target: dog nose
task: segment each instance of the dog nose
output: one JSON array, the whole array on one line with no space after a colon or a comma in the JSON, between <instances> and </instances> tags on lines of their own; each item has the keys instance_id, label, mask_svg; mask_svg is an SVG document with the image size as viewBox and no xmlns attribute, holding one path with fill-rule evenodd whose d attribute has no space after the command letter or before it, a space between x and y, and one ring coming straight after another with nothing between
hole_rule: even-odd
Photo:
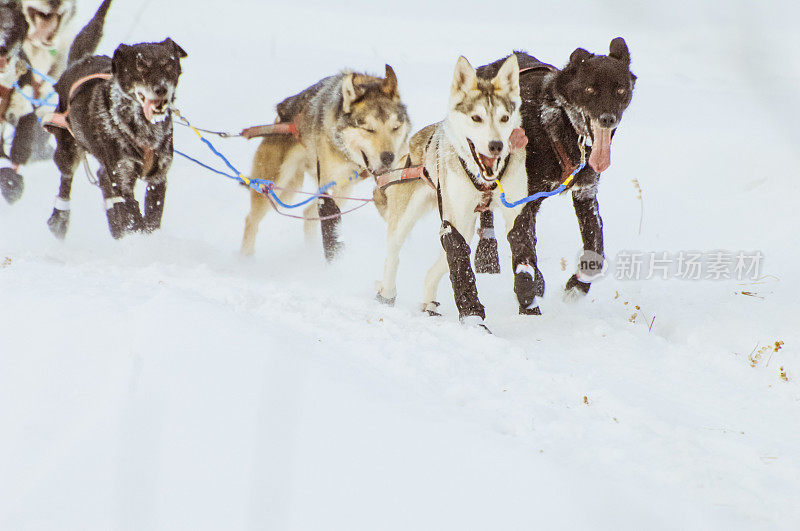
<instances>
[{"instance_id":1,"label":"dog nose","mask_svg":"<svg viewBox=\"0 0 800 531\"><path fill-rule=\"evenodd\" d=\"M492 155L498 155L502 152L503 148L504 145L502 141L490 141L489 144L489 150Z\"/></svg>"},{"instance_id":2,"label":"dog nose","mask_svg":"<svg viewBox=\"0 0 800 531\"><path fill-rule=\"evenodd\" d=\"M394 153L386 151L381 153L380 158L382 163L385 167L389 167L392 163L393 162L395 157Z\"/></svg>"},{"instance_id":3,"label":"dog nose","mask_svg":"<svg viewBox=\"0 0 800 531\"><path fill-rule=\"evenodd\" d=\"M166 96L168 92L166 88L164 87L159 87L154 90L155 95L162 98Z\"/></svg>"},{"instance_id":4,"label":"dog nose","mask_svg":"<svg viewBox=\"0 0 800 531\"><path fill-rule=\"evenodd\" d=\"M609 128L615 126L617 123L617 118L614 114L606 113L600 116L599 121L600 125L605 128Z\"/></svg>"}]
</instances>

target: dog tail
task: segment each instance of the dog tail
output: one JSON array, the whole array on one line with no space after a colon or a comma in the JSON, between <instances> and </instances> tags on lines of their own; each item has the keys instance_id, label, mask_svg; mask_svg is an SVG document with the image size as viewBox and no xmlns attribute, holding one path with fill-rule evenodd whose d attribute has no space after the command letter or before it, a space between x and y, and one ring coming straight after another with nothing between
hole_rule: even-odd
<instances>
[{"instance_id":1,"label":"dog tail","mask_svg":"<svg viewBox=\"0 0 800 531\"><path fill-rule=\"evenodd\" d=\"M387 195L385 191L379 187L376 187L373 192L373 198L374 204L378 211L381 216L386 219L387 215L388 205L388 199Z\"/></svg>"},{"instance_id":2,"label":"dog tail","mask_svg":"<svg viewBox=\"0 0 800 531\"><path fill-rule=\"evenodd\" d=\"M103 36L103 30L106 16L111 4L112 0L104 0L93 17L81 31L77 35L70 49L68 57L68 64L70 65L86 57L94 55L98 47Z\"/></svg>"}]
</instances>

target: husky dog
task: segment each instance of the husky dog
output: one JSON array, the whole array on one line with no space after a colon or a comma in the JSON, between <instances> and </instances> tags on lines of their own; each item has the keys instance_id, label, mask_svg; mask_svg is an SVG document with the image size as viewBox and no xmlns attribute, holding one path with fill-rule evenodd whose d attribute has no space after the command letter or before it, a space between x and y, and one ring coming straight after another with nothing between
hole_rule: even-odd
<instances>
[{"instance_id":1,"label":"husky dog","mask_svg":"<svg viewBox=\"0 0 800 531\"><path fill-rule=\"evenodd\" d=\"M76 13L76 0L21 0L22 9L29 25L29 31L24 47L27 56L34 68L53 77L58 77L63 71L67 63L67 54L70 44L71 37L69 29L70 24Z\"/></svg>"},{"instance_id":2,"label":"husky dog","mask_svg":"<svg viewBox=\"0 0 800 531\"><path fill-rule=\"evenodd\" d=\"M399 95L397 78L392 68L386 65L384 78L357 73L345 72L324 79L302 92L283 101L277 107L279 122L294 122L299 139L289 135L265 137L255 156L251 177L273 180L281 188L300 189L306 173L314 175L316 186L322 186L333 181L337 183L326 195L305 211L307 237L314 227L311 219L317 210L320 219L325 257L331 262L342 249L338 234L343 199L356 181L356 174L363 176L387 171L398 158L406 153L410 124L406 108ZM269 209L269 200L263 195L251 189L251 209L246 219L241 251L243 255L252 255L259 224ZM281 201L289 201L294 193L290 189L279 192Z\"/></svg>"},{"instance_id":3,"label":"husky dog","mask_svg":"<svg viewBox=\"0 0 800 531\"><path fill-rule=\"evenodd\" d=\"M520 197L527 190L525 170L525 151L512 145L513 133L522 125L519 71L516 56L510 56L493 76L480 76L463 56L458 60L450 93L448 115L444 121L427 127L416 134L411 141L410 164L423 164L433 186L420 181L388 187L385 191L376 188L375 201L379 210L388 222L387 249L383 281L379 283L378 301L390 304L394 302L396 294L395 282L400 248L409 232L425 209L434 208L438 204L442 222L440 237L443 251L427 275L424 287L423 309L432 315L438 315L436 297L439 282L448 269L461 322L483 326L485 311L478 298L474 273L470 263L470 242L474 236L477 213L500 207L498 181L509 196ZM514 262L524 271L527 261L518 242L524 238L516 221L522 207L512 209L502 208Z\"/></svg>"},{"instance_id":4,"label":"husky dog","mask_svg":"<svg viewBox=\"0 0 800 531\"><path fill-rule=\"evenodd\" d=\"M7 153L7 147L11 142L14 130L20 117L33 110L22 97L15 93L14 86L27 72L22 46L29 27L17 1L0 1L0 128L2 128L2 148L0 152L0 192L10 204L21 198L23 187L22 177L16 173L17 166L11 160L12 156Z\"/></svg>"},{"instance_id":5,"label":"husky dog","mask_svg":"<svg viewBox=\"0 0 800 531\"><path fill-rule=\"evenodd\" d=\"M12 24L16 28L25 27L22 46L23 51L18 58L18 72L15 79L7 80L8 73L0 74L4 78L1 85L11 88L16 81L30 97L38 99L52 93L52 87L48 81L27 68L32 65L35 70L48 76L57 77L62 73L66 62L70 36L69 25L76 12L76 0L3 0L2 4L17 11L12 19L3 14L3 26L8 30ZM24 186L23 177L17 173L20 166L31 160L44 160L52 157L52 147L48 146L49 135L41 126L31 104L19 94L11 94L9 107L4 114L3 145L10 145L8 157L0 161L0 191L9 202L14 202L21 197Z\"/></svg>"},{"instance_id":6,"label":"husky dog","mask_svg":"<svg viewBox=\"0 0 800 531\"><path fill-rule=\"evenodd\" d=\"M580 160L579 144L582 138L591 140L588 163L576 176L571 188L573 204L582 238L584 252L577 270L565 285L569 296L588 294L592 281L598 278L604 253L602 221L596 196L600 174L610 167L612 139L624 112L630 104L636 77L630 70L631 57L626 42L620 37L611 40L609 55L595 55L582 48L575 49L563 71L546 64L527 54L515 52L523 72L521 79L523 127L530 141L526 165L530 193L553 190L577 167ZM534 281L527 284L525 299L534 300L544 294L544 280L536 262L535 218L542 199L527 204L519 221L525 226L528 236L525 244L533 260L529 267ZM485 67L487 74L499 68L503 59ZM476 263L482 258L476 255Z\"/></svg>"},{"instance_id":7,"label":"husky dog","mask_svg":"<svg viewBox=\"0 0 800 531\"><path fill-rule=\"evenodd\" d=\"M113 57L91 56L100 40L105 12L111 0L106 0L95 17L76 39L70 52L71 64L55 86L60 98L59 112L67 113L66 124L71 130L59 129L55 131L58 144L54 159L61 173L61 186L48 225L56 237L64 238L68 229L70 193L74 171L87 151L102 164L97 176L104 199L111 236L119 238L131 231L154 231L160 227L164 207L167 173L173 160L173 128L171 111L181 70L180 59L187 56L186 52L169 38L162 42L118 46ZM147 182L144 216L134 196L134 187L138 178Z\"/></svg>"}]
</instances>

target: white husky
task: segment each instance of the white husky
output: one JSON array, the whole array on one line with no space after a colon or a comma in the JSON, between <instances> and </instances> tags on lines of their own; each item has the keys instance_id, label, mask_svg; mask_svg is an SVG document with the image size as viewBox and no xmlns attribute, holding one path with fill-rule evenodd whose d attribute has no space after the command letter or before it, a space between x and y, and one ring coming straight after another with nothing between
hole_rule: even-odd
<instances>
[{"instance_id":1,"label":"white husky","mask_svg":"<svg viewBox=\"0 0 800 531\"><path fill-rule=\"evenodd\" d=\"M515 227L515 221L522 208L507 208L501 205L497 180L511 199L527 196L527 181L524 149L514 149L521 124L519 70L516 57L512 55L504 62L492 79L480 77L464 56L458 59L450 94L447 118L418 132L411 140L410 165L423 165L431 183L420 181L389 186L384 190L376 189L375 200L381 215L388 221L387 250L383 280L378 283L378 300L392 305L396 296L396 277L400 250L407 235L425 210L439 206L442 223L440 235L443 251L427 274L424 287L423 310L438 316L436 296L440 280L449 269L461 321L481 325L486 313L478 298L474 273L471 266L469 242L473 239L478 214L488 209L500 210L505 218L507 233ZM518 254L512 234L508 234L512 247L512 256ZM524 267L524 263L514 256L515 268Z\"/></svg>"}]
</instances>

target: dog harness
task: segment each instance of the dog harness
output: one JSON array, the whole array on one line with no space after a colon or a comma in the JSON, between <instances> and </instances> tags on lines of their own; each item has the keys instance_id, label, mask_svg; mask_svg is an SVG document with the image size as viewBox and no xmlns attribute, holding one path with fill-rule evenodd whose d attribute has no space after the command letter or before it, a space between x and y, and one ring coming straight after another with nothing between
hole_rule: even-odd
<instances>
[{"instance_id":1,"label":"dog harness","mask_svg":"<svg viewBox=\"0 0 800 531\"><path fill-rule=\"evenodd\" d=\"M86 76L77 80L70 88L68 99L65 112L61 113L55 112L45 120L44 127L56 127L62 129L66 129L74 138L74 135L69 124L68 119L70 112L70 105L73 97L87 82L100 79L105 80L110 80L113 74L101 73Z\"/></svg>"},{"instance_id":2,"label":"dog harness","mask_svg":"<svg viewBox=\"0 0 800 531\"><path fill-rule=\"evenodd\" d=\"M295 122L287 123L278 122L273 124L250 127L243 130L239 135L249 140L253 138L275 135L286 135L290 134L300 141L300 135Z\"/></svg>"},{"instance_id":3,"label":"dog harness","mask_svg":"<svg viewBox=\"0 0 800 531\"><path fill-rule=\"evenodd\" d=\"M110 80L113 74L105 73L98 73L85 76L75 81L70 89L65 112L61 113L56 112L46 119L43 126L48 129L53 127L67 130L73 137L75 136L69 124L70 106L74 96L86 83L96 80ZM155 153L153 148L137 143L137 145L142 152L142 161L143 167L142 172L145 176L150 172L155 162Z\"/></svg>"}]
</instances>

